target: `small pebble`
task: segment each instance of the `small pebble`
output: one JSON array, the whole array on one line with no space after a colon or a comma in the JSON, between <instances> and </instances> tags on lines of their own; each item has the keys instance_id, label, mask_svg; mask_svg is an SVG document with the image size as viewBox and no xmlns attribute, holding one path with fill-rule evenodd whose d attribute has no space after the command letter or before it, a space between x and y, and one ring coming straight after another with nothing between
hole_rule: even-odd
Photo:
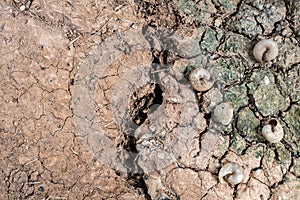
<instances>
[{"instance_id":1,"label":"small pebble","mask_svg":"<svg viewBox=\"0 0 300 200\"><path fill-rule=\"evenodd\" d=\"M25 5L23 5L20 7L20 11L24 11L26 9Z\"/></svg>"}]
</instances>

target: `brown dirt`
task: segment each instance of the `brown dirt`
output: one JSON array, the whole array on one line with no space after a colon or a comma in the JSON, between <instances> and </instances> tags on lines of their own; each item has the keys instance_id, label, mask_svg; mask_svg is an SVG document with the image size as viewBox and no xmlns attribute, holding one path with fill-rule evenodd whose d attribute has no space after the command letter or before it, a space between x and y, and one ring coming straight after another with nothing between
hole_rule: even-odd
<instances>
[{"instance_id":1,"label":"brown dirt","mask_svg":"<svg viewBox=\"0 0 300 200\"><path fill-rule=\"evenodd\" d=\"M300 164L296 136L277 145L266 144L260 136L248 137L239 132L239 124L244 115L252 117L255 122L255 130L260 130L266 117L261 115L254 105L250 85L240 98L238 107L234 107L235 115L232 126L225 127L211 121L211 113L215 106L223 101L223 93L235 86L245 87L244 83L237 83L233 78L237 72L234 68L220 74L232 73L226 81L217 80L213 89L203 94L191 90L186 78L195 63L211 66L220 61L237 56L236 49L249 56L249 47L236 47L227 49L226 42L232 37L241 37L253 46L249 41L257 39L252 30L241 28L236 21L241 21L243 9L256 8L256 3L236 1L229 7L223 6L221 0L208 0L200 4L195 11L202 10L203 16L190 15L178 8L178 1L164 0L137 1L133 0L68 0L5 0L0 2L0 146L1 150L0 167L0 199L184 199L299 199ZM105 133L106 140L101 141L100 136L86 136L79 131L77 125L81 107L74 108L78 98L85 98L76 94L78 81L87 77L77 77L82 69L101 65L101 44L113 37L120 38L122 55L97 75L95 91L96 95L91 105L97 119L88 119L91 123L95 122ZM291 35L296 39L287 42L287 46L299 43L298 16L297 9L290 9L295 5L287 0L280 3L278 13L289 15L283 23L276 19L267 24L263 19L256 19L259 35L270 36L288 23L288 28L279 40L283 41ZM244 178L241 184L234 187L218 182L218 172L221 166L228 161L241 164L244 170ZM278 116L286 117L295 123L285 128L298 135L297 123L288 111L299 112L299 101L295 88ZM133 51L135 42L121 38L126 31L143 29L145 48ZM299 62L296 52L294 59L280 58L277 63L286 63L286 68L278 71L297 78ZM155 111L152 106L157 103L155 90L150 83L152 76L161 84L163 100ZM260 68L249 60L254 69L245 69L245 83L256 78L247 75ZM128 126L133 124L130 114L139 121L139 112L148 113L141 123L136 121L134 128ZM172 67L168 70L153 67L153 63ZM211 64L207 55L216 55ZM106 154L110 161L104 161L101 153ZM148 139L144 133L150 130L152 134ZM282 87L278 94L285 95ZM274 81L284 83L285 78ZM195 44L202 52L193 49ZM149 66L157 71L147 71ZM225 36L228 29L233 32ZM223 45L225 50L218 54ZM129 85L124 91L121 86ZM239 143L239 148L235 148L235 143Z\"/></svg>"}]
</instances>

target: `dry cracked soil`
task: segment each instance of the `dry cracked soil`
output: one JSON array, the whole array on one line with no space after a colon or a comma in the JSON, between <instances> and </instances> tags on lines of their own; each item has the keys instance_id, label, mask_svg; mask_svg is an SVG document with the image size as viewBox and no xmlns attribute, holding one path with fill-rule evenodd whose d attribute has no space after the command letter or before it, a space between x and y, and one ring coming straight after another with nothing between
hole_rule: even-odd
<instances>
[{"instance_id":1,"label":"dry cracked soil","mask_svg":"<svg viewBox=\"0 0 300 200\"><path fill-rule=\"evenodd\" d=\"M292 0L107 0L0 0L0 7L0 170L0 199L104 199L189 200L193 199L218 200L243 199L258 200L300 200L300 5L300 1ZM254 58L253 49L257 42L266 39L274 40L278 47L278 55L269 62L260 63ZM195 91L189 81L190 72L198 68L205 68L207 75L200 81L209 81L209 87L203 91ZM271 143L263 135L266 124L271 124L270 132L283 131L283 137L279 142ZM223 177L225 163L235 163L239 170L228 171ZM239 172L243 178L236 184L230 184L230 177ZM272 49L265 47L262 56Z\"/></svg>"}]
</instances>

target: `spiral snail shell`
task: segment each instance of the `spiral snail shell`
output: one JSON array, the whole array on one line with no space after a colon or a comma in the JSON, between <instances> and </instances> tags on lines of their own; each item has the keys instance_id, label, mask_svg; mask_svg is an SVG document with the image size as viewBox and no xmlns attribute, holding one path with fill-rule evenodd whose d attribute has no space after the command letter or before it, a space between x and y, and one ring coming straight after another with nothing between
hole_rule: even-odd
<instances>
[{"instance_id":1,"label":"spiral snail shell","mask_svg":"<svg viewBox=\"0 0 300 200\"><path fill-rule=\"evenodd\" d=\"M264 63L269 62L274 59L275 59L278 54L278 47L276 42L270 39L266 39L260 41L254 46L253 53L255 59L261 63Z\"/></svg>"},{"instance_id":2,"label":"spiral snail shell","mask_svg":"<svg viewBox=\"0 0 300 200\"><path fill-rule=\"evenodd\" d=\"M263 128L262 130L262 134L267 141L271 143L276 143L280 142L284 135L284 131L283 128L279 122L275 119L270 119Z\"/></svg>"},{"instance_id":3,"label":"spiral snail shell","mask_svg":"<svg viewBox=\"0 0 300 200\"><path fill-rule=\"evenodd\" d=\"M217 122L218 122L224 125L228 125L231 121L233 116L233 108L231 103L227 102L223 102L216 106L213 112L213 116L212 116L214 121Z\"/></svg>"},{"instance_id":4,"label":"spiral snail shell","mask_svg":"<svg viewBox=\"0 0 300 200\"><path fill-rule=\"evenodd\" d=\"M198 91L200 92L209 90L209 89L213 87L214 81L211 80L211 78L210 74L206 69L202 68L196 68L190 73L189 77L189 81L194 90Z\"/></svg>"},{"instance_id":5,"label":"spiral snail shell","mask_svg":"<svg viewBox=\"0 0 300 200\"><path fill-rule=\"evenodd\" d=\"M221 183L227 183L233 186L238 184L241 182L242 182L244 176L243 173L243 169L239 164L231 162L228 162L220 169L219 174L219 179Z\"/></svg>"}]
</instances>

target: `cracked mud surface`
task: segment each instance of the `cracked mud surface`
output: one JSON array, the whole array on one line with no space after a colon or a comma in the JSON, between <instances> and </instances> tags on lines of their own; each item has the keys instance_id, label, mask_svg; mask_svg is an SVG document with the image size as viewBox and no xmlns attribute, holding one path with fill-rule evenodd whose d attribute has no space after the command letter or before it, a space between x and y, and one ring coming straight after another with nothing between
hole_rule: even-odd
<instances>
[{"instance_id":1,"label":"cracked mud surface","mask_svg":"<svg viewBox=\"0 0 300 200\"><path fill-rule=\"evenodd\" d=\"M300 43L300 2L290 0L253 0L237 1L215 0L195 1L181 0L111 1L5 0L0 2L0 75L0 144L1 148L0 171L0 199L201 199L300 199ZM253 56L253 46L262 39L272 39L278 43L279 54L271 63L259 64ZM192 70L201 66L209 71L214 82L213 88L205 92L195 92L187 81ZM233 187L219 181L218 176L221 167L229 161L242 165L244 178L241 183ZM283 128L285 137L277 144L268 143L261 134L262 128L270 118L276 118ZM224 102L230 102L234 115L227 126L213 119L213 110ZM159 92L152 86L159 86Z\"/></svg>"}]
</instances>

